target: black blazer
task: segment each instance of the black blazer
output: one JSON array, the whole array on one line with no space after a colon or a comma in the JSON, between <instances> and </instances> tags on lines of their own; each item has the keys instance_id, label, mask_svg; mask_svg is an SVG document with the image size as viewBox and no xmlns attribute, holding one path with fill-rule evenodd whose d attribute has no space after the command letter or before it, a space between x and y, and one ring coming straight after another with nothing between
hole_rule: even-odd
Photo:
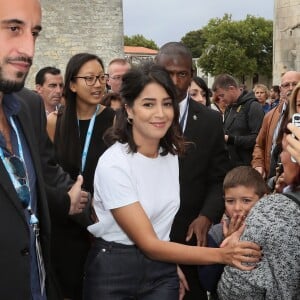
<instances>
[{"instance_id":1,"label":"black blazer","mask_svg":"<svg viewBox=\"0 0 300 300\"><path fill-rule=\"evenodd\" d=\"M17 117L19 121L28 145L35 170L37 180L36 184L37 190L37 208L40 224L40 235L43 254L47 274L46 281L46 288L48 299L61 299L57 286L52 275L49 258L50 256L50 222L46 192L45 178L48 185L52 187L57 186L58 191L66 191L71 183L67 174L57 165L53 159L53 148L46 132L46 123L45 110L41 98L37 95L29 90L23 89L20 93L14 94L20 102L21 107ZM30 263L29 248L30 239L28 226L25 217L23 209L7 172L1 160L0 161L0 238L1 242L0 253L0 298L16 300L23 299L31 299L30 282Z\"/></svg>"},{"instance_id":2,"label":"black blazer","mask_svg":"<svg viewBox=\"0 0 300 300\"><path fill-rule=\"evenodd\" d=\"M185 244L185 239L189 225L200 214L206 216L213 222L218 222L222 215L224 210L224 203L222 195L222 189L223 179L230 167L228 153L226 149L221 114L195 101L190 99L186 127L184 132L184 136L188 142L191 142L188 147L186 154L179 159L180 183L180 208L174 219L171 232L171 240Z\"/></svg>"}]
</instances>

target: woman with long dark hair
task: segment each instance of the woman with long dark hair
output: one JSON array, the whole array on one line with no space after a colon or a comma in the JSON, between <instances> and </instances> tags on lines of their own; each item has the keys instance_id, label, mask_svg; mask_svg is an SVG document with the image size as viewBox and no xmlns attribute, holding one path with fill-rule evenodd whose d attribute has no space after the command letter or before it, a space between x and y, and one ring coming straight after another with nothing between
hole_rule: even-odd
<instances>
[{"instance_id":1,"label":"woman with long dark hair","mask_svg":"<svg viewBox=\"0 0 300 300\"><path fill-rule=\"evenodd\" d=\"M94 172L99 158L107 148L102 138L105 131L112 126L115 114L113 110L100 104L102 98L105 91L106 78L104 72L104 66L102 61L97 55L86 53L81 53L73 56L69 61L66 68L64 89L65 105L58 114L52 114L48 116L48 133L54 143L58 160L61 165L75 180L78 174L82 174L84 179L83 188L93 195L93 186ZM62 289L64 297L74 299L81 299L82 295L83 266L90 246L90 237L86 227L89 223L84 222L82 217L78 215L76 219L68 217L60 218L52 213L53 228L52 233L52 259L59 283Z\"/></svg>"},{"instance_id":2,"label":"woman with long dark hair","mask_svg":"<svg viewBox=\"0 0 300 300\"><path fill-rule=\"evenodd\" d=\"M184 153L185 144L181 132L179 122L179 108L174 85L167 71L160 66L148 64L129 71L124 75L121 90L121 94L124 105L117 117L115 125L106 137L111 146L100 158L95 173L94 188L94 206L99 222L87 227L95 239L86 263L83 294L84 300L101 299L158 299L171 300L179 298L179 282L176 263L192 264L225 263L249 270L254 267L243 266L241 262L258 262L260 254L259 246L248 242L239 242L229 243L226 247L218 249L190 246L169 242L169 235L174 217L179 207L179 179L178 156Z\"/></svg>"},{"instance_id":3,"label":"woman with long dark hair","mask_svg":"<svg viewBox=\"0 0 300 300\"><path fill-rule=\"evenodd\" d=\"M210 95L211 93L206 83L201 77L195 76L192 79L189 89L189 93L192 99L206 106L210 107L211 104L210 99Z\"/></svg>"}]
</instances>

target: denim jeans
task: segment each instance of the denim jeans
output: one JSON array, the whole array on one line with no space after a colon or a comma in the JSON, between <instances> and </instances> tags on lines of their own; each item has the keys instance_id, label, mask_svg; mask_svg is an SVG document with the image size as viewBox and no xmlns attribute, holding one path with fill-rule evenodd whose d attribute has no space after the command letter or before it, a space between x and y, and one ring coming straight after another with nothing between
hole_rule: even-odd
<instances>
[{"instance_id":1,"label":"denim jeans","mask_svg":"<svg viewBox=\"0 0 300 300\"><path fill-rule=\"evenodd\" d=\"M179 296L179 281L177 273L177 268L175 264L162 262L149 259L135 246L131 246L119 244L112 242L107 242L102 239L97 238L90 251L86 262L83 289L83 300L141 300L178 300Z\"/></svg>"}]
</instances>

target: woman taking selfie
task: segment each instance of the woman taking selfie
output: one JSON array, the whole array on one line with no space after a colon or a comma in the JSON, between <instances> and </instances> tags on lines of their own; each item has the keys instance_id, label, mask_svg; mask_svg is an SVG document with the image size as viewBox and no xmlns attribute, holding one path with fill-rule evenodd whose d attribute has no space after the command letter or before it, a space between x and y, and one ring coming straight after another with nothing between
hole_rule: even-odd
<instances>
[{"instance_id":1,"label":"woman taking selfie","mask_svg":"<svg viewBox=\"0 0 300 300\"><path fill-rule=\"evenodd\" d=\"M179 207L179 181L178 156L184 153L184 144L179 125L179 111L175 88L167 71L161 67L151 64L130 70L123 78L121 93L124 106L117 118L115 126L106 138L111 146L100 158L96 170L94 184L94 206L99 222L87 228L95 237L95 242L90 252L86 263L83 298L87 300L96 299L158 299L171 300L179 298L179 282L176 263L193 264L224 263L236 266L248 271L254 267L242 266L241 262L257 262L261 254L259 246L249 242L230 241L223 249L214 249L190 246L169 242L169 234L174 217Z\"/></svg>"}]
</instances>

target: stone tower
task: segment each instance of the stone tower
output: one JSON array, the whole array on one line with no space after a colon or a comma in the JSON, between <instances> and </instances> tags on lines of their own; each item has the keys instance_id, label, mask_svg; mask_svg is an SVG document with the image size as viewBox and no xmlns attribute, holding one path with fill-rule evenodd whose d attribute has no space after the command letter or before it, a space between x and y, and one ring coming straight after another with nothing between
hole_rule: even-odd
<instances>
[{"instance_id":1,"label":"stone tower","mask_svg":"<svg viewBox=\"0 0 300 300\"><path fill-rule=\"evenodd\" d=\"M300 0L274 0L274 15L273 50L274 48L273 57L273 84L279 84L281 75L288 70L300 71Z\"/></svg>"},{"instance_id":2,"label":"stone tower","mask_svg":"<svg viewBox=\"0 0 300 300\"><path fill-rule=\"evenodd\" d=\"M54 66L60 68L64 74L66 64L71 56L80 52L87 52L96 54L102 58L106 67L111 59L124 56L123 37L123 15L122 0L41 0L43 18L42 23L43 30L36 44L36 52L33 65L30 73L27 79L26 86L33 88L35 74L41 68L47 66Z\"/></svg>"}]
</instances>

